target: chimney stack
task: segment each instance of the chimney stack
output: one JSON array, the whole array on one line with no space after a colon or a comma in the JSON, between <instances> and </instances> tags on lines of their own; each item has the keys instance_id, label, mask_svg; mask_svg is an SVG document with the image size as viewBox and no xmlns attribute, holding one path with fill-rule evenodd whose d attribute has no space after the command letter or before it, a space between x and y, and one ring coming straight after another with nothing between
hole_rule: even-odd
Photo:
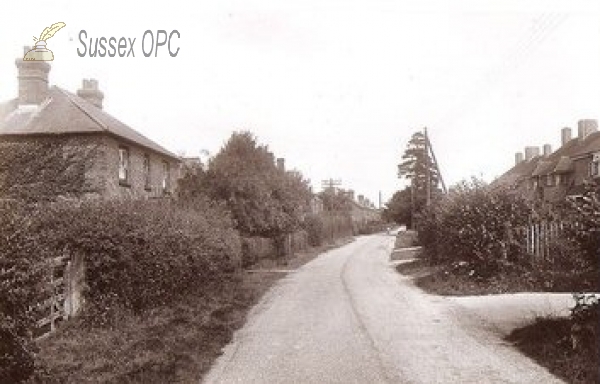
<instances>
[{"instance_id":1,"label":"chimney stack","mask_svg":"<svg viewBox=\"0 0 600 384\"><path fill-rule=\"evenodd\" d=\"M578 136L579 140L583 140L588 136L593 133L597 131L598 127L598 125L597 120L591 119L583 119L578 121Z\"/></svg>"},{"instance_id":2,"label":"chimney stack","mask_svg":"<svg viewBox=\"0 0 600 384\"><path fill-rule=\"evenodd\" d=\"M283 158L278 158L276 160L278 170L285 171L285 159Z\"/></svg>"},{"instance_id":3,"label":"chimney stack","mask_svg":"<svg viewBox=\"0 0 600 384\"><path fill-rule=\"evenodd\" d=\"M543 156L546 157L550 156L552 153L551 145L549 144L545 144L543 147Z\"/></svg>"},{"instance_id":4,"label":"chimney stack","mask_svg":"<svg viewBox=\"0 0 600 384\"><path fill-rule=\"evenodd\" d=\"M572 132L571 128L567 127L563 127L561 131L561 143L563 147L566 143L568 143L572 138Z\"/></svg>"},{"instance_id":5,"label":"chimney stack","mask_svg":"<svg viewBox=\"0 0 600 384\"><path fill-rule=\"evenodd\" d=\"M103 92L99 90L98 81L95 79L83 79L82 85L81 89L77 90L77 95L82 98L86 100L100 109L104 106L102 105L104 96Z\"/></svg>"},{"instance_id":6,"label":"chimney stack","mask_svg":"<svg viewBox=\"0 0 600 384\"><path fill-rule=\"evenodd\" d=\"M362 195L358 195L358 202L360 205L364 205L364 196Z\"/></svg>"},{"instance_id":7,"label":"chimney stack","mask_svg":"<svg viewBox=\"0 0 600 384\"><path fill-rule=\"evenodd\" d=\"M515 155L515 165L517 165L524 161L524 156L522 152L517 152Z\"/></svg>"},{"instance_id":8,"label":"chimney stack","mask_svg":"<svg viewBox=\"0 0 600 384\"><path fill-rule=\"evenodd\" d=\"M539 156L539 147L533 146L527 146L529 147L525 147L525 157L526 161L530 161L535 157Z\"/></svg>"},{"instance_id":9,"label":"chimney stack","mask_svg":"<svg viewBox=\"0 0 600 384\"><path fill-rule=\"evenodd\" d=\"M18 57L15 61L18 71L18 105L24 105L28 104L38 105L45 100L48 94L48 77L50 69L50 65L44 61L24 61L22 57ZM24 54L31 50L31 47L24 46Z\"/></svg>"}]
</instances>

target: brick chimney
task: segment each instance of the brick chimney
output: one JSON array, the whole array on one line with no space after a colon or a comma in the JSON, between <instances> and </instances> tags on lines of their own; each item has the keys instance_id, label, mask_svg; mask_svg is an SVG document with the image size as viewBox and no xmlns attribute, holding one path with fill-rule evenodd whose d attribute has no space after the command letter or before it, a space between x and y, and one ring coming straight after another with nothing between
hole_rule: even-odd
<instances>
[{"instance_id":1,"label":"brick chimney","mask_svg":"<svg viewBox=\"0 0 600 384\"><path fill-rule=\"evenodd\" d=\"M48 77L50 69L50 65L44 61L24 61L22 57L18 57L15 61L18 71L18 104L21 105L30 104L39 105L48 96ZM25 45L24 50L24 55L32 48Z\"/></svg>"},{"instance_id":2,"label":"brick chimney","mask_svg":"<svg viewBox=\"0 0 600 384\"><path fill-rule=\"evenodd\" d=\"M543 147L543 156L546 157L550 156L552 153L551 145L549 144L545 144Z\"/></svg>"},{"instance_id":3,"label":"brick chimney","mask_svg":"<svg viewBox=\"0 0 600 384\"><path fill-rule=\"evenodd\" d=\"M524 161L524 156L522 152L519 152L515 153L515 165L517 165Z\"/></svg>"},{"instance_id":4,"label":"brick chimney","mask_svg":"<svg viewBox=\"0 0 600 384\"><path fill-rule=\"evenodd\" d=\"M572 138L572 132L571 128L567 127L563 127L561 131L561 143L563 147L566 143L568 143Z\"/></svg>"},{"instance_id":5,"label":"brick chimney","mask_svg":"<svg viewBox=\"0 0 600 384\"><path fill-rule=\"evenodd\" d=\"M282 171L285 171L285 159L283 158L277 158L276 161L277 168Z\"/></svg>"},{"instance_id":6,"label":"brick chimney","mask_svg":"<svg viewBox=\"0 0 600 384\"><path fill-rule=\"evenodd\" d=\"M535 157L539 156L540 151L539 147L533 146L527 146L529 147L525 147L525 157L526 161L530 161L531 160Z\"/></svg>"},{"instance_id":7,"label":"brick chimney","mask_svg":"<svg viewBox=\"0 0 600 384\"><path fill-rule=\"evenodd\" d=\"M598 128L598 125L597 120L591 119L583 119L578 121L578 136L579 140L583 140L592 133L596 132Z\"/></svg>"},{"instance_id":8,"label":"brick chimney","mask_svg":"<svg viewBox=\"0 0 600 384\"><path fill-rule=\"evenodd\" d=\"M99 90L98 81L95 79L83 79L82 85L81 89L77 90L77 95L82 98L99 108L102 109L102 104L104 96L103 92Z\"/></svg>"}]
</instances>

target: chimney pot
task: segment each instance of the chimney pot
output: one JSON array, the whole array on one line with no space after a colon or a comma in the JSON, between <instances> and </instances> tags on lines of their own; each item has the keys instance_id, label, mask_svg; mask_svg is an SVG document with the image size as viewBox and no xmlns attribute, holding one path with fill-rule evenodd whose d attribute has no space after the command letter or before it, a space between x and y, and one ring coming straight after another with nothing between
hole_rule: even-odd
<instances>
[{"instance_id":1,"label":"chimney pot","mask_svg":"<svg viewBox=\"0 0 600 384\"><path fill-rule=\"evenodd\" d=\"M276 162L277 164L277 168L281 170L281 171L285 171L285 159L283 158L277 158Z\"/></svg>"},{"instance_id":2,"label":"chimney pot","mask_svg":"<svg viewBox=\"0 0 600 384\"><path fill-rule=\"evenodd\" d=\"M545 144L543 147L543 156L546 157L550 156L552 153L551 145L549 144Z\"/></svg>"},{"instance_id":3,"label":"chimney pot","mask_svg":"<svg viewBox=\"0 0 600 384\"><path fill-rule=\"evenodd\" d=\"M48 96L48 77L50 69L50 65L44 61L24 61L22 56L15 59L15 64L18 70L18 99L19 105L30 104L39 105ZM28 46L24 46L24 55L32 48Z\"/></svg>"},{"instance_id":4,"label":"chimney pot","mask_svg":"<svg viewBox=\"0 0 600 384\"><path fill-rule=\"evenodd\" d=\"M83 79L82 84L82 88L77 91L77 95L82 98L86 100L97 107L101 109L103 108L103 100L104 96L103 92L99 90L99 82L95 79Z\"/></svg>"},{"instance_id":5,"label":"chimney pot","mask_svg":"<svg viewBox=\"0 0 600 384\"><path fill-rule=\"evenodd\" d=\"M515 155L515 165L517 165L524 161L524 156L522 152L517 152Z\"/></svg>"},{"instance_id":6,"label":"chimney pot","mask_svg":"<svg viewBox=\"0 0 600 384\"><path fill-rule=\"evenodd\" d=\"M567 127L563 127L561 131L561 143L563 147L566 143L568 143L572 138L572 132L571 128Z\"/></svg>"},{"instance_id":7,"label":"chimney pot","mask_svg":"<svg viewBox=\"0 0 600 384\"><path fill-rule=\"evenodd\" d=\"M588 136L593 133L597 131L598 127L598 125L597 120L591 119L583 119L578 121L578 136L579 140L583 140Z\"/></svg>"},{"instance_id":8,"label":"chimney pot","mask_svg":"<svg viewBox=\"0 0 600 384\"><path fill-rule=\"evenodd\" d=\"M525 157L526 161L530 161L535 157L539 156L540 149L536 146L527 146L529 147L525 147Z\"/></svg>"}]
</instances>

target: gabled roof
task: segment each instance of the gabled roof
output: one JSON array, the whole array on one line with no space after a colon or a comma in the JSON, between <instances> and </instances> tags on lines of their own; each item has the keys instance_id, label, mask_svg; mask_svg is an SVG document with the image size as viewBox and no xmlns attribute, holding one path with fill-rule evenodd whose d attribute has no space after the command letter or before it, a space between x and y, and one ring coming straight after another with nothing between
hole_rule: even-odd
<instances>
[{"instance_id":1,"label":"gabled roof","mask_svg":"<svg viewBox=\"0 0 600 384\"><path fill-rule=\"evenodd\" d=\"M567 156L561 156L556 165L554 169L555 174L556 173L568 173L574 170L573 161Z\"/></svg>"},{"instance_id":2,"label":"gabled roof","mask_svg":"<svg viewBox=\"0 0 600 384\"><path fill-rule=\"evenodd\" d=\"M179 159L179 157L141 134L86 100L59 87L54 86L49 89L47 98L39 106L29 105L18 106L15 99L0 105L0 135L53 135L75 133L107 133L123 139L174 159Z\"/></svg>"},{"instance_id":3,"label":"gabled roof","mask_svg":"<svg viewBox=\"0 0 600 384\"><path fill-rule=\"evenodd\" d=\"M496 179L492 184L492 186L511 186L516 184L520 181L531 176L538 166L538 164L543 157L538 156L528 161L523 161L516 165L512 168Z\"/></svg>"},{"instance_id":4,"label":"gabled roof","mask_svg":"<svg viewBox=\"0 0 600 384\"><path fill-rule=\"evenodd\" d=\"M572 156L577 157L600 151L600 131L596 131L585 138L581 143L577 150Z\"/></svg>"},{"instance_id":5,"label":"gabled roof","mask_svg":"<svg viewBox=\"0 0 600 384\"><path fill-rule=\"evenodd\" d=\"M544 159L540 161L539 160L538 164L535 169L532 173L531 175L533 176L537 176L546 175L552 172L554 168L555 164L555 162Z\"/></svg>"}]
</instances>

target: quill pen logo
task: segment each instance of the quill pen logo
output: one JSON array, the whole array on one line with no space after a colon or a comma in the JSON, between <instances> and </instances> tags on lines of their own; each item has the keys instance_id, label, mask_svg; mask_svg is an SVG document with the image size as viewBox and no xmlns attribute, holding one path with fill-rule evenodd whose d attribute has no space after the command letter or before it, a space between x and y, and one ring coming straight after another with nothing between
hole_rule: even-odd
<instances>
[{"instance_id":1,"label":"quill pen logo","mask_svg":"<svg viewBox=\"0 0 600 384\"><path fill-rule=\"evenodd\" d=\"M34 37L35 44L34 48L28 51L25 55L23 59L25 61L54 61L54 56L52 51L46 48L46 41L53 36L57 32L61 29L67 25L63 22L53 23L50 27L46 27L41 34L39 38Z\"/></svg>"}]
</instances>

